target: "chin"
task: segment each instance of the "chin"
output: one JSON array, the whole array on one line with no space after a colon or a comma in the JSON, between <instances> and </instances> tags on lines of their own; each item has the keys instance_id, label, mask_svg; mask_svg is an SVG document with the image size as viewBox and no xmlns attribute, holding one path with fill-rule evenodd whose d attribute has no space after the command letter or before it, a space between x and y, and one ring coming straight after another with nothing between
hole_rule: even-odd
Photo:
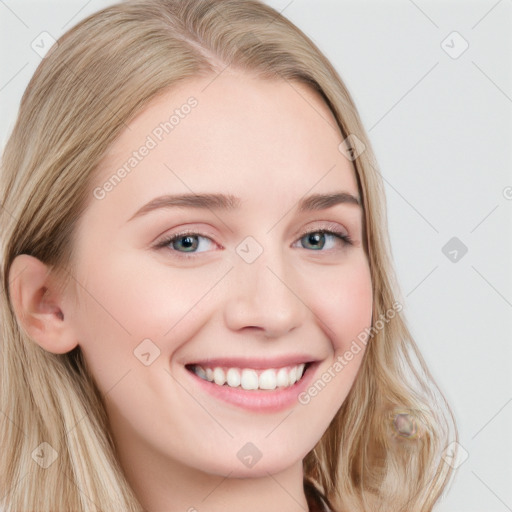
<instances>
[{"instance_id":1,"label":"chin","mask_svg":"<svg viewBox=\"0 0 512 512\"><path fill-rule=\"evenodd\" d=\"M251 478L266 477L270 474L278 474L299 463L301 464L303 459L307 453L300 453L288 451L284 452L270 445L263 447L263 443L260 443L261 449L256 447L257 443L245 443L241 447L233 456L228 457L220 455L221 459L218 463L212 466L212 460L205 461L203 468L208 467L207 472L217 474L224 476L229 475L234 478Z\"/></svg>"}]
</instances>

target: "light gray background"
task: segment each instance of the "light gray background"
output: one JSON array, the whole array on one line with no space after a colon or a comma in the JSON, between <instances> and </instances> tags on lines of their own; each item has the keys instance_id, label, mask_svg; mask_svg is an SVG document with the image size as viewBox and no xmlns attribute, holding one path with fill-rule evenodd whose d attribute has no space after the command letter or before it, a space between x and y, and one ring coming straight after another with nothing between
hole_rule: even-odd
<instances>
[{"instance_id":1,"label":"light gray background","mask_svg":"<svg viewBox=\"0 0 512 512\"><path fill-rule=\"evenodd\" d=\"M267 0L307 33L332 61L352 93L375 150L386 186L390 232L394 257L405 302L405 314L433 374L452 405L458 421L461 444L470 456L460 465L452 485L437 510L441 512L512 512L512 385L510 373L512 358L512 196L511 149L512 121L512 0L488 1L375 0L369 1ZM31 1L0 0L1 73L0 78L0 140L2 148L14 122L21 95L41 58L31 47L32 41L44 30L56 38L85 16L113 2L97 0ZM441 248L454 236L467 246L468 252L455 263L444 255ZM456 59L445 51L458 52L464 42L451 34L456 30L470 46Z\"/></svg>"}]
</instances>

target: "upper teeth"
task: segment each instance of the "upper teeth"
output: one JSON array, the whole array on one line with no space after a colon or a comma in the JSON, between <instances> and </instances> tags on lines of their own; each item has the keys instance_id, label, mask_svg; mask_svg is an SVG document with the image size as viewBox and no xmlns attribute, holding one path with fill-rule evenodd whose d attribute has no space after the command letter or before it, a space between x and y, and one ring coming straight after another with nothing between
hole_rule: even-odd
<instances>
[{"instance_id":1,"label":"upper teeth","mask_svg":"<svg viewBox=\"0 0 512 512\"><path fill-rule=\"evenodd\" d=\"M305 364L301 364L296 366L277 369L269 368L259 372L253 369L225 368L218 367L210 368L208 367L204 368L198 365L192 367L193 372L201 378L221 386L224 385L235 388L240 387L246 390L254 390L258 389L269 390L273 390L279 387L289 387L299 380L303 375Z\"/></svg>"}]
</instances>

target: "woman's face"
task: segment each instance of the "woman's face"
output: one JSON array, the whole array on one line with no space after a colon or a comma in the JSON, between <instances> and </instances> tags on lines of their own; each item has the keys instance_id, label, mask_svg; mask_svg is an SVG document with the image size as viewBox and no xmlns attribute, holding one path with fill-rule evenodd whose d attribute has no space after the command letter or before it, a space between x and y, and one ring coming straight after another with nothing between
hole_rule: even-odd
<instances>
[{"instance_id":1,"label":"woman's face","mask_svg":"<svg viewBox=\"0 0 512 512\"><path fill-rule=\"evenodd\" d=\"M317 443L347 396L360 366L365 347L354 350L353 340L371 324L372 288L368 263L363 246L363 209L349 195L359 198L353 166L338 149L342 139L332 114L317 94L301 84L258 79L226 70L221 76L190 80L155 99L129 124L103 160L90 193L90 204L77 226L75 245L78 304L64 313L75 325L79 344L105 401L114 438L126 465L152 460L147 469L155 472L169 464L239 477L276 473L300 461Z\"/></svg>"}]
</instances>

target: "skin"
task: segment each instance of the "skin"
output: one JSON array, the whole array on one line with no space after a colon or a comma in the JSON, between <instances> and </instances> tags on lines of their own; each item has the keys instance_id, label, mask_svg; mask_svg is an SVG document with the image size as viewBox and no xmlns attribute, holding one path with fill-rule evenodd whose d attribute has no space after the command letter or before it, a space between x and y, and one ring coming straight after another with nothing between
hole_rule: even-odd
<instances>
[{"instance_id":1,"label":"skin","mask_svg":"<svg viewBox=\"0 0 512 512\"><path fill-rule=\"evenodd\" d=\"M303 84L264 80L227 69L212 82L212 77L189 80L160 95L132 120L102 161L93 186L100 186L142 145L153 129L193 95L199 103L103 200L92 198L75 231L74 277L80 285L60 291L42 263L28 255L17 256L10 273L17 275L12 292L16 313L31 337L46 350L63 354L79 344L104 399L121 466L146 511L302 511L307 509L303 486L302 458L315 446L348 394L360 367L364 348L306 406L298 402L284 411L257 413L218 401L192 385L183 364L211 357L268 357L291 353L308 354L320 361L315 380L343 355L358 334L371 325L372 290L369 266L363 246L363 213L357 205L341 204L319 211L298 213L295 206L304 195L344 191L359 196L353 166L337 148L342 139L331 112L319 96ZM230 193L242 199L239 209L231 211L186 208L162 209L128 220L140 207L161 194L192 193ZM154 248L162 237L187 229L207 236L190 259L180 258L172 247ZM326 235L324 248L312 248L303 232L334 226L351 237L354 245L347 245L332 235ZM264 251L252 264L244 261L234 249L248 236L252 236ZM151 339L161 354L147 367L133 353L143 339ZM250 469L240 462L236 453L249 441L261 451L262 458Z\"/></svg>"}]
</instances>

